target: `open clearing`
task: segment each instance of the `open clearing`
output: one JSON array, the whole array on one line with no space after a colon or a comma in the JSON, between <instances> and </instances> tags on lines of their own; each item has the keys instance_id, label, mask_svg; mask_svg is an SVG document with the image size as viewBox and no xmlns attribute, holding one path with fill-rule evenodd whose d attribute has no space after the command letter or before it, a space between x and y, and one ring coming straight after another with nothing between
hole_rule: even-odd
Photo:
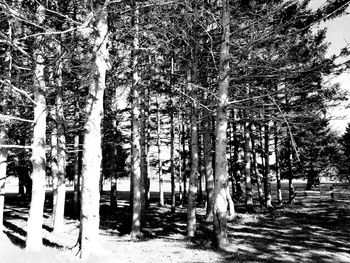
<instances>
[{"instance_id":1,"label":"open clearing","mask_svg":"<svg viewBox=\"0 0 350 263\"><path fill-rule=\"evenodd\" d=\"M322 198L315 192L305 192L299 191L296 202L292 207L288 205L278 209L272 214L259 208L255 214L246 214L243 206L237 206L237 217L228 224L228 233L230 244L225 251L216 251L211 246L211 224L204 222L204 208L198 208L198 234L195 241L186 239L186 208L177 208L176 213L172 214L169 207L158 207L156 203L152 203L146 217L143 240L133 241L128 237L130 213L127 202L128 192L119 192L119 207L117 211L110 211L108 203L108 193L103 196L100 211L101 217L100 238L104 250L98 258L91 258L89 262L228 262L350 262L350 204L347 200L339 201L333 201L328 198ZM51 196L49 192L45 208L45 221L43 227L45 249L40 253L27 252L21 248L25 246L26 230L26 225L28 214L28 202L20 201L15 194L7 194L4 218L5 232L0 238L0 262L20 263L25 262L80 262L75 256L76 250L75 245L78 237L79 227L78 220L70 212L72 195L69 191L67 195L66 218L66 227L65 232L58 236L52 234L51 211Z\"/></svg>"}]
</instances>

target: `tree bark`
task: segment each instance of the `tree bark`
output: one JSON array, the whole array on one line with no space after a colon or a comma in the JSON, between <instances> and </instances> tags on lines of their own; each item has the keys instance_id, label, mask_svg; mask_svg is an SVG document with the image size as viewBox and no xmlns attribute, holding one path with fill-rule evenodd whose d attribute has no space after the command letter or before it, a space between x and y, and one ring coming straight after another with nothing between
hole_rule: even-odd
<instances>
[{"instance_id":1,"label":"tree bark","mask_svg":"<svg viewBox=\"0 0 350 263\"><path fill-rule=\"evenodd\" d=\"M81 146L83 142L82 141L82 136L80 135L81 131L77 131L74 136L74 188L73 199L75 212L78 216L79 219L80 209L80 183L82 167L82 155Z\"/></svg>"},{"instance_id":2,"label":"tree bark","mask_svg":"<svg viewBox=\"0 0 350 263\"><path fill-rule=\"evenodd\" d=\"M110 176L111 184L110 202L110 204L111 210L114 211L117 209L117 175L115 173L111 173L111 178Z\"/></svg>"},{"instance_id":3,"label":"tree bark","mask_svg":"<svg viewBox=\"0 0 350 263\"><path fill-rule=\"evenodd\" d=\"M130 234L132 238L137 238L141 236L142 206L142 189L141 166L141 156L140 133L139 118L140 120L140 102L139 85L140 79L138 71L139 55L138 56L139 42L139 8L137 4L134 4L133 8L134 8L133 24L134 34L133 44L132 63L133 74L132 79L132 125L132 134L131 138L132 144L131 146L132 150L132 185L133 189L132 194L132 213L131 232Z\"/></svg>"},{"instance_id":4,"label":"tree bark","mask_svg":"<svg viewBox=\"0 0 350 263\"><path fill-rule=\"evenodd\" d=\"M202 140L200 131L200 127L201 126L197 125L198 133L198 188L197 203L201 205L203 201L203 186L202 182L203 176L203 168L202 170L203 162L203 157L202 159L203 153ZM200 120L201 116L199 115L198 115L197 119L199 118Z\"/></svg>"},{"instance_id":5,"label":"tree bark","mask_svg":"<svg viewBox=\"0 0 350 263\"><path fill-rule=\"evenodd\" d=\"M171 208L172 212L175 212L176 202L175 183L175 135L174 113L174 107L172 97L171 99L171 103L170 108L171 106L170 112L171 116L170 117L170 126L171 124L170 131L170 144L171 142L170 156L171 164L170 162L171 176Z\"/></svg>"},{"instance_id":6,"label":"tree bark","mask_svg":"<svg viewBox=\"0 0 350 263\"><path fill-rule=\"evenodd\" d=\"M247 211L252 211L253 207L252 182L251 184L251 138L250 123L246 119L244 126L244 131L245 147L244 151L245 167L245 178L246 198L246 205ZM245 113L246 117L247 119L247 113L246 115Z\"/></svg>"},{"instance_id":7,"label":"tree bark","mask_svg":"<svg viewBox=\"0 0 350 263\"><path fill-rule=\"evenodd\" d=\"M51 168L52 182L53 202L53 223L54 221L57 202L58 182L58 153L57 126L57 112L56 105L51 105L50 115L52 123L51 140Z\"/></svg>"},{"instance_id":8,"label":"tree bark","mask_svg":"<svg viewBox=\"0 0 350 263\"><path fill-rule=\"evenodd\" d=\"M204 162L205 171L206 189L207 198L206 217L206 222L212 222L213 218L214 193L214 181L213 166L212 148L211 133L212 129L211 124L211 119L210 112L206 111L204 113L205 115L202 122L203 126L203 140Z\"/></svg>"},{"instance_id":9,"label":"tree bark","mask_svg":"<svg viewBox=\"0 0 350 263\"><path fill-rule=\"evenodd\" d=\"M258 166L258 165L255 143L255 127L253 124L251 129L252 133L251 140L252 147L253 165L254 174L255 174L257 182L258 194L259 202L261 210L262 209L264 205L263 189L262 188L261 178L263 177L259 171Z\"/></svg>"},{"instance_id":10,"label":"tree bark","mask_svg":"<svg viewBox=\"0 0 350 263\"><path fill-rule=\"evenodd\" d=\"M79 236L80 252L80 257L84 260L88 258L91 253L97 253L101 247L99 243L99 202L100 198L99 183L101 168L102 151L101 146L101 124L103 113L103 98L105 87L106 72L109 67L108 61L107 40L106 36L108 31L107 18L107 2L102 6L97 6L95 10L95 18L94 27L97 31L93 45L93 54L92 69L94 69L91 76L86 107L86 121L84 127L85 133L83 146L82 171L81 200L80 237Z\"/></svg>"},{"instance_id":11,"label":"tree bark","mask_svg":"<svg viewBox=\"0 0 350 263\"><path fill-rule=\"evenodd\" d=\"M183 184L182 186L183 180L183 169L183 157L181 153L182 141L182 116L181 118L182 114L180 112L179 114L178 133L178 140L179 158L178 168L179 174L178 180L179 190L179 196L180 206L182 206L184 197L183 188ZM181 110L181 105L180 108Z\"/></svg>"},{"instance_id":12,"label":"tree bark","mask_svg":"<svg viewBox=\"0 0 350 263\"><path fill-rule=\"evenodd\" d=\"M229 76L230 72L229 58L230 52L229 53L230 27L230 15L229 0L222 0L222 42L220 48L220 60L219 77L218 100L216 124L215 160L215 176L214 199L214 218L215 246L220 249L227 245L227 207L228 203L226 197L227 193L226 189L228 185L228 177L226 153L227 143L227 129L228 117L227 113L228 99L228 90L230 78Z\"/></svg>"},{"instance_id":13,"label":"tree bark","mask_svg":"<svg viewBox=\"0 0 350 263\"><path fill-rule=\"evenodd\" d=\"M283 201L282 198L281 178L280 167L279 153L278 140L278 129L276 121L274 124L274 132L275 130L274 139L275 157L276 161L275 162L276 176L277 192L277 196L278 206L281 206Z\"/></svg>"},{"instance_id":14,"label":"tree bark","mask_svg":"<svg viewBox=\"0 0 350 263\"><path fill-rule=\"evenodd\" d=\"M236 120L232 125L233 127L233 139L234 151L232 165L233 165L232 169L233 177L232 187L233 195L236 200L240 199L242 195L241 178L241 174L239 168L238 160L239 156L239 151L240 151L239 147L238 134L237 128L238 124Z\"/></svg>"},{"instance_id":15,"label":"tree bark","mask_svg":"<svg viewBox=\"0 0 350 263\"><path fill-rule=\"evenodd\" d=\"M54 220L53 229L55 233L61 233L64 228L64 212L65 206L66 184L65 180L66 176L66 158L65 135L65 122L63 106L62 73L62 63L60 63L58 75L58 90L56 100L57 129L57 148L58 152L57 157L57 165L58 169L57 178L57 195L56 204L54 212Z\"/></svg>"},{"instance_id":16,"label":"tree bark","mask_svg":"<svg viewBox=\"0 0 350 263\"><path fill-rule=\"evenodd\" d=\"M148 196L148 162L147 153L148 149L147 144L147 136L148 132L147 125L147 110L146 103L148 99L146 98L147 94L146 95L146 90L143 86L141 89L141 99L140 110L141 108L140 117L140 144L141 166L141 186L142 184L141 193L141 205L142 215L146 214L145 213L148 201L147 194Z\"/></svg>"},{"instance_id":17,"label":"tree bark","mask_svg":"<svg viewBox=\"0 0 350 263\"><path fill-rule=\"evenodd\" d=\"M289 141L287 143L287 166L288 172L289 190L289 203L292 204L294 203L295 194L294 190L293 179L293 169L292 165L293 157L291 147L291 141L289 138Z\"/></svg>"},{"instance_id":18,"label":"tree bark","mask_svg":"<svg viewBox=\"0 0 350 263\"><path fill-rule=\"evenodd\" d=\"M180 115L182 116L181 121L181 135L182 153L182 161L181 159L182 165L182 174L183 192L183 197L182 204L184 205L186 201L187 197L187 175L186 170L187 172L186 165L186 129L185 131L186 123L185 114L184 112Z\"/></svg>"},{"instance_id":19,"label":"tree bark","mask_svg":"<svg viewBox=\"0 0 350 263\"><path fill-rule=\"evenodd\" d=\"M164 191L163 180L162 166L163 166L161 154L161 124L160 109L158 95L159 97L158 93L156 97L157 115L157 138L158 158L158 168L159 188L159 204L160 206L164 206Z\"/></svg>"},{"instance_id":20,"label":"tree bark","mask_svg":"<svg viewBox=\"0 0 350 263\"><path fill-rule=\"evenodd\" d=\"M7 172L6 174L7 166L7 160L8 150L5 148L1 148L0 146L0 235L2 234L3 228L3 214L4 210L5 192L6 178ZM8 130L6 126L7 125L0 125L0 145L5 145L8 143L7 138L7 134Z\"/></svg>"},{"instance_id":21,"label":"tree bark","mask_svg":"<svg viewBox=\"0 0 350 263\"><path fill-rule=\"evenodd\" d=\"M265 123L264 128L264 146L265 160L265 164L264 183L265 203L267 208L272 208L272 200L271 189L270 170L270 162L269 143L270 136L268 119L266 116L265 121L268 123Z\"/></svg>"},{"instance_id":22,"label":"tree bark","mask_svg":"<svg viewBox=\"0 0 350 263\"><path fill-rule=\"evenodd\" d=\"M45 61L43 54L42 46L43 36L37 36L35 39L34 61L35 65L34 70L34 99L35 103L34 110L34 119L35 121L33 133L32 154L32 165L33 169L32 176L32 187L31 202L27 227L27 233L26 248L29 250L34 250L39 251L42 247L42 233L43 213L45 197L45 192L46 158L46 153L45 149L46 145L46 123L47 111L45 95L46 95L46 87L44 79ZM36 17L39 26L45 21L45 6L39 5L37 9Z\"/></svg>"},{"instance_id":23,"label":"tree bark","mask_svg":"<svg viewBox=\"0 0 350 263\"><path fill-rule=\"evenodd\" d=\"M198 179L198 128L197 124L198 120L197 113L197 106L195 101L192 106L191 119L191 170L189 180L188 202L187 217L187 237L193 238L195 234L196 230L196 201L197 197Z\"/></svg>"}]
</instances>

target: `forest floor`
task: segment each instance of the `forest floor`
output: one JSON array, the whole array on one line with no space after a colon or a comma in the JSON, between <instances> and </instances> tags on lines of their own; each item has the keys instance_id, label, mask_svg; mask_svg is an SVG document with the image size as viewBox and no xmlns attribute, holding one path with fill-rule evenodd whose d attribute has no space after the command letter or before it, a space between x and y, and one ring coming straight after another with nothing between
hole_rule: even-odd
<instances>
[{"instance_id":1,"label":"forest floor","mask_svg":"<svg viewBox=\"0 0 350 263\"><path fill-rule=\"evenodd\" d=\"M211 262L325 262L350 262L350 204L349 200L338 201L322 198L315 192L300 191L299 196L293 206L288 205L278 208L272 213L257 207L257 212L252 214L245 213L244 206L238 205L236 218L228 224L228 236L230 243L225 251L216 251L211 246L211 224L204 221L204 208L198 208L198 233L194 241L186 239L186 208L178 208L173 215L169 206L161 207L152 202L146 216L143 238L137 241L131 240L128 234L129 230L130 215L128 203L122 199L127 199L128 192L120 192L117 211L111 211L108 202L108 195L103 195L100 212L101 216L100 241L107 254L92 259L88 262L133 262L137 263L156 262ZM14 194L7 194L5 204L4 223L5 229L0 235L0 263L34 263L48 262L52 263L61 262L72 263L79 262L70 248L74 247L78 237L79 223L71 212L71 193L67 194L68 203L66 207L66 222L65 231L60 235L54 235L52 231L51 204L52 198L49 192L45 207L45 215L43 229L44 243L45 247L41 253L28 252L24 250L29 203L20 199Z\"/></svg>"}]
</instances>

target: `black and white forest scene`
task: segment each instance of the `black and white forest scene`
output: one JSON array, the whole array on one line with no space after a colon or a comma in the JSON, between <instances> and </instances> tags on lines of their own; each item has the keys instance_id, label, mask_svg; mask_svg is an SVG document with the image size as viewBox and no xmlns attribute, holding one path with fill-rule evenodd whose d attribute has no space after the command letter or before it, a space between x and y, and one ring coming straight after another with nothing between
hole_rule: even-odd
<instances>
[{"instance_id":1,"label":"black and white forest scene","mask_svg":"<svg viewBox=\"0 0 350 263\"><path fill-rule=\"evenodd\" d=\"M350 0L0 0L0 263L231 263L240 262L285 263L350 263Z\"/></svg>"}]
</instances>

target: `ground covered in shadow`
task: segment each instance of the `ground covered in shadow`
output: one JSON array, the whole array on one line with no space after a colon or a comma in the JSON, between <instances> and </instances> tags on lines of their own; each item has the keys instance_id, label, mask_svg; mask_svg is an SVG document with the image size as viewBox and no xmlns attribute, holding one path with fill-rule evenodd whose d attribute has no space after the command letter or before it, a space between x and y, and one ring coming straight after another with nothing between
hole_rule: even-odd
<instances>
[{"instance_id":1,"label":"ground covered in shadow","mask_svg":"<svg viewBox=\"0 0 350 263\"><path fill-rule=\"evenodd\" d=\"M224 262L350 262L350 203L345 201L335 202L318 198L310 200L307 196L301 199L292 207L286 205L271 213L265 210L250 214L245 213L244 207L237 206L238 212L236 218L228 224L228 235L230 244L225 251L216 251L211 246L211 224L204 221L204 208L198 208L198 234L195 240L187 240L186 235L186 209L179 206L173 214L169 206L159 207L156 202L151 203L145 218L144 237L137 241L131 240L128 234L130 230L129 222L131 217L127 201L119 201L117 210L111 210L109 206L108 194L102 197L100 213L101 217L100 240L107 253L101 260L93 259L94 262ZM45 209L45 216L43 230L45 250L37 255L21 250L25 245L26 227L29 203L14 196L7 196L4 217L5 232L0 237L0 262L78 262L70 248L74 247L78 238L79 224L75 214L71 213L71 194L67 194L68 202L66 209L66 227L65 232L59 235L54 235L52 231L51 204L51 197L48 193ZM121 197L126 197L129 193L121 193Z\"/></svg>"}]
</instances>

